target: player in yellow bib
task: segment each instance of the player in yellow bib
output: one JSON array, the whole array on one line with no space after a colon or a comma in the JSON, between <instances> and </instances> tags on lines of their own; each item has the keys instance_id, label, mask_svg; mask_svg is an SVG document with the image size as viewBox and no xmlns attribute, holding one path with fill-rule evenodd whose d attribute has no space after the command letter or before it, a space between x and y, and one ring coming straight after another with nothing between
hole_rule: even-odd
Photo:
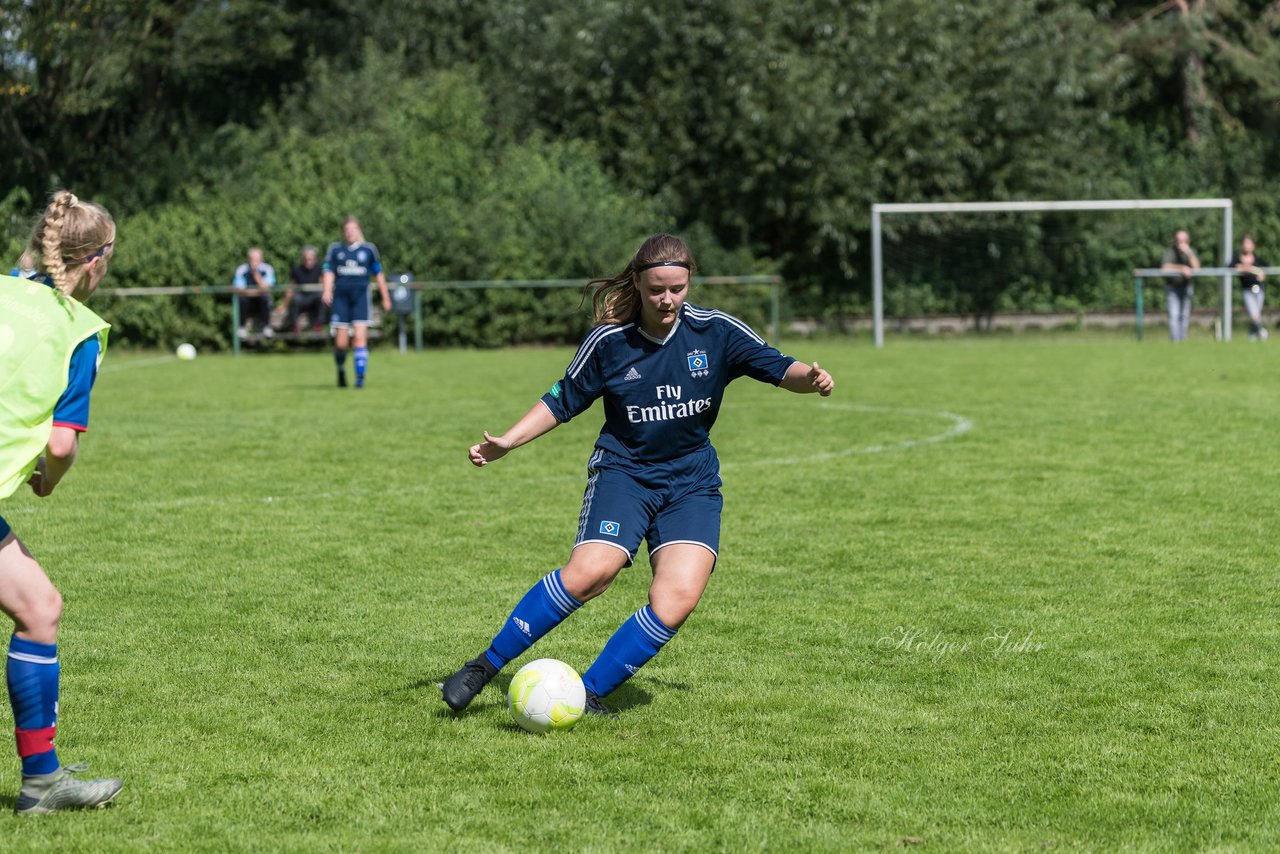
<instances>
[{"instance_id":1,"label":"player in yellow bib","mask_svg":"<svg viewBox=\"0 0 1280 854\"><path fill-rule=\"evenodd\" d=\"M25 484L41 498L51 495L75 460L81 431L87 426L88 394L105 346L108 325L83 305L105 276L114 247L115 225L106 209L60 190L35 224L29 250L40 258L35 279L0 277L0 500L8 497ZM22 785L14 806L18 814L38 814L73 808L102 806L116 797L123 785L118 779L81 779L73 775L84 766L62 766L55 751L59 673L56 637L62 610L61 596L39 564L0 515L0 607L15 623L6 658L6 683L14 715L17 750L22 763Z\"/></svg>"}]
</instances>

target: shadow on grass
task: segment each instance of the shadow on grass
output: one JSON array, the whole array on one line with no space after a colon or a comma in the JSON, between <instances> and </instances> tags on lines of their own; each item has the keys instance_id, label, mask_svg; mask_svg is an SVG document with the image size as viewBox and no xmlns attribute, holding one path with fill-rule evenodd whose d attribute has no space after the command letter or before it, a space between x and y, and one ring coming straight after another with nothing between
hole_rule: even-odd
<instances>
[{"instance_id":1,"label":"shadow on grass","mask_svg":"<svg viewBox=\"0 0 1280 854\"><path fill-rule=\"evenodd\" d=\"M388 689L380 692L380 697L389 698L402 694L426 691L431 692L436 699L440 699L441 704L435 713L436 717L460 717L484 707L484 697L492 691L497 693L493 696L500 696L504 702L511 679L510 675L501 672L494 678L466 709L456 713L444 705L440 695L441 685L453 673L446 673L436 677L430 677L419 679L398 688Z\"/></svg>"},{"instance_id":2,"label":"shadow on grass","mask_svg":"<svg viewBox=\"0 0 1280 854\"><path fill-rule=\"evenodd\" d=\"M632 709L637 709L647 705L652 702L652 695L637 685L628 682L621 686L605 698L606 705L620 713L624 713Z\"/></svg>"},{"instance_id":3,"label":"shadow on grass","mask_svg":"<svg viewBox=\"0 0 1280 854\"><path fill-rule=\"evenodd\" d=\"M627 681L606 698L606 705L620 713L647 705L652 702L652 695L637 685ZM512 676L505 673L499 673L469 707L460 712L454 712L442 704L435 713L437 717L459 717L484 707L483 698L488 691L495 691L504 704ZM379 693L384 697L391 697L405 693L414 693L426 690L439 693L441 684L452 674L444 674L438 677L418 679L399 688L385 690ZM684 692L691 688L687 683L656 679L648 680L666 690Z\"/></svg>"},{"instance_id":4,"label":"shadow on grass","mask_svg":"<svg viewBox=\"0 0 1280 854\"><path fill-rule=\"evenodd\" d=\"M337 387L335 380L331 379L324 383L297 383L278 386L277 390L294 392L317 393L337 393L358 391L362 394L367 388L355 389L353 385L346 388Z\"/></svg>"}]
</instances>

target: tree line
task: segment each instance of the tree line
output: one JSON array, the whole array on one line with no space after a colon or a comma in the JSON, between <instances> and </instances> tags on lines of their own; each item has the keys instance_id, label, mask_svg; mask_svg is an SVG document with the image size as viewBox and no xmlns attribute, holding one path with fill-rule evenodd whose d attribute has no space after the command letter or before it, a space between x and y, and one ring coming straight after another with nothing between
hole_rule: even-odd
<instances>
[{"instance_id":1,"label":"tree line","mask_svg":"<svg viewBox=\"0 0 1280 854\"><path fill-rule=\"evenodd\" d=\"M1228 196L1236 200L1236 226L1280 246L1280 6L1271 0L1172 0L1164 2L741 0L373 0L360 4L275 0L0 0L0 211L12 257L33 212L52 187L67 185L116 212L122 238L112 277L118 285L221 283L252 241L284 264L302 244L336 239L343 214L360 215L391 265L426 278L588 277L613 272L646 233L670 228L690 236L705 273L781 272L788 280L791 310L828 317L865 310L869 300L869 208L878 201ZM494 345L540 337L570 340L582 323L535 294L434 296L435 341ZM1100 283L1096 259L1117 253L1104 232L1087 234L1088 253L1058 251L1036 287L998 283L997 304L1027 308L1116 302L1125 283ZM220 335L221 306L136 299L110 307L119 334L142 343ZM900 308L972 308L972 288L936 269L936 288Z\"/></svg>"}]
</instances>

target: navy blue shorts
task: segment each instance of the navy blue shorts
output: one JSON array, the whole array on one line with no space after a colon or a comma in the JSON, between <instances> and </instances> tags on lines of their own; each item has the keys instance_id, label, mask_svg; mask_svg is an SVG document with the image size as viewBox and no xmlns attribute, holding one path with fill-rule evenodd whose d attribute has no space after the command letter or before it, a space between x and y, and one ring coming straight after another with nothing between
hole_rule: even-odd
<instances>
[{"instance_id":1,"label":"navy blue shorts","mask_svg":"<svg viewBox=\"0 0 1280 854\"><path fill-rule=\"evenodd\" d=\"M628 566L633 561L642 540L647 542L650 555L667 545L685 543L702 545L717 556L723 503L717 456L709 447L670 462L640 466L597 448L588 463L588 477L575 546L585 543L606 543L626 552Z\"/></svg>"},{"instance_id":2,"label":"navy blue shorts","mask_svg":"<svg viewBox=\"0 0 1280 854\"><path fill-rule=\"evenodd\" d=\"M347 328L356 323L367 325L370 321L371 309L369 288L347 288L335 289L332 295L330 326L337 328Z\"/></svg>"},{"instance_id":3,"label":"navy blue shorts","mask_svg":"<svg viewBox=\"0 0 1280 854\"><path fill-rule=\"evenodd\" d=\"M2 516L0 516L0 541L2 541L8 536L12 529Z\"/></svg>"}]
</instances>

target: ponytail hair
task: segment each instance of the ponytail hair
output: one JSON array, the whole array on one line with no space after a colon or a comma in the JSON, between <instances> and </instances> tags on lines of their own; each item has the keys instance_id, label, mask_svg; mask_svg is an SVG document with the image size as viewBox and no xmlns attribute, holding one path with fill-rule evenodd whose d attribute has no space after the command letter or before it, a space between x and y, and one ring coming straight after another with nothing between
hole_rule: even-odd
<instances>
[{"instance_id":1,"label":"ponytail hair","mask_svg":"<svg viewBox=\"0 0 1280 854\"><path fill-rule=\"evenodd\" d=\"M37 268L50 276L58 290L65 295L71 296L84 272L84 265L102 252L114 239L115 227L111 216L105 209L94 203L80 200L75 194L65 190L55 192L47 208L35 223L29 243L29 251L40 258Z\"/></svg>"},{"instance_id":2,"label":"ponytail hair","mask_svg":"<svg viewBox=\"0 0 1280 854\"><path fill-rule=\"evenodd\" d=\"M697 269L687 244L681 238L668 234L656 234L647 239L620 273L611 278L591 280L584 290L583 301L591 297L594 325L627 323L635 320L640 311L639 276L644 270L654 266L684 266L693 276Z\"/></svg>"}]
</instances>

